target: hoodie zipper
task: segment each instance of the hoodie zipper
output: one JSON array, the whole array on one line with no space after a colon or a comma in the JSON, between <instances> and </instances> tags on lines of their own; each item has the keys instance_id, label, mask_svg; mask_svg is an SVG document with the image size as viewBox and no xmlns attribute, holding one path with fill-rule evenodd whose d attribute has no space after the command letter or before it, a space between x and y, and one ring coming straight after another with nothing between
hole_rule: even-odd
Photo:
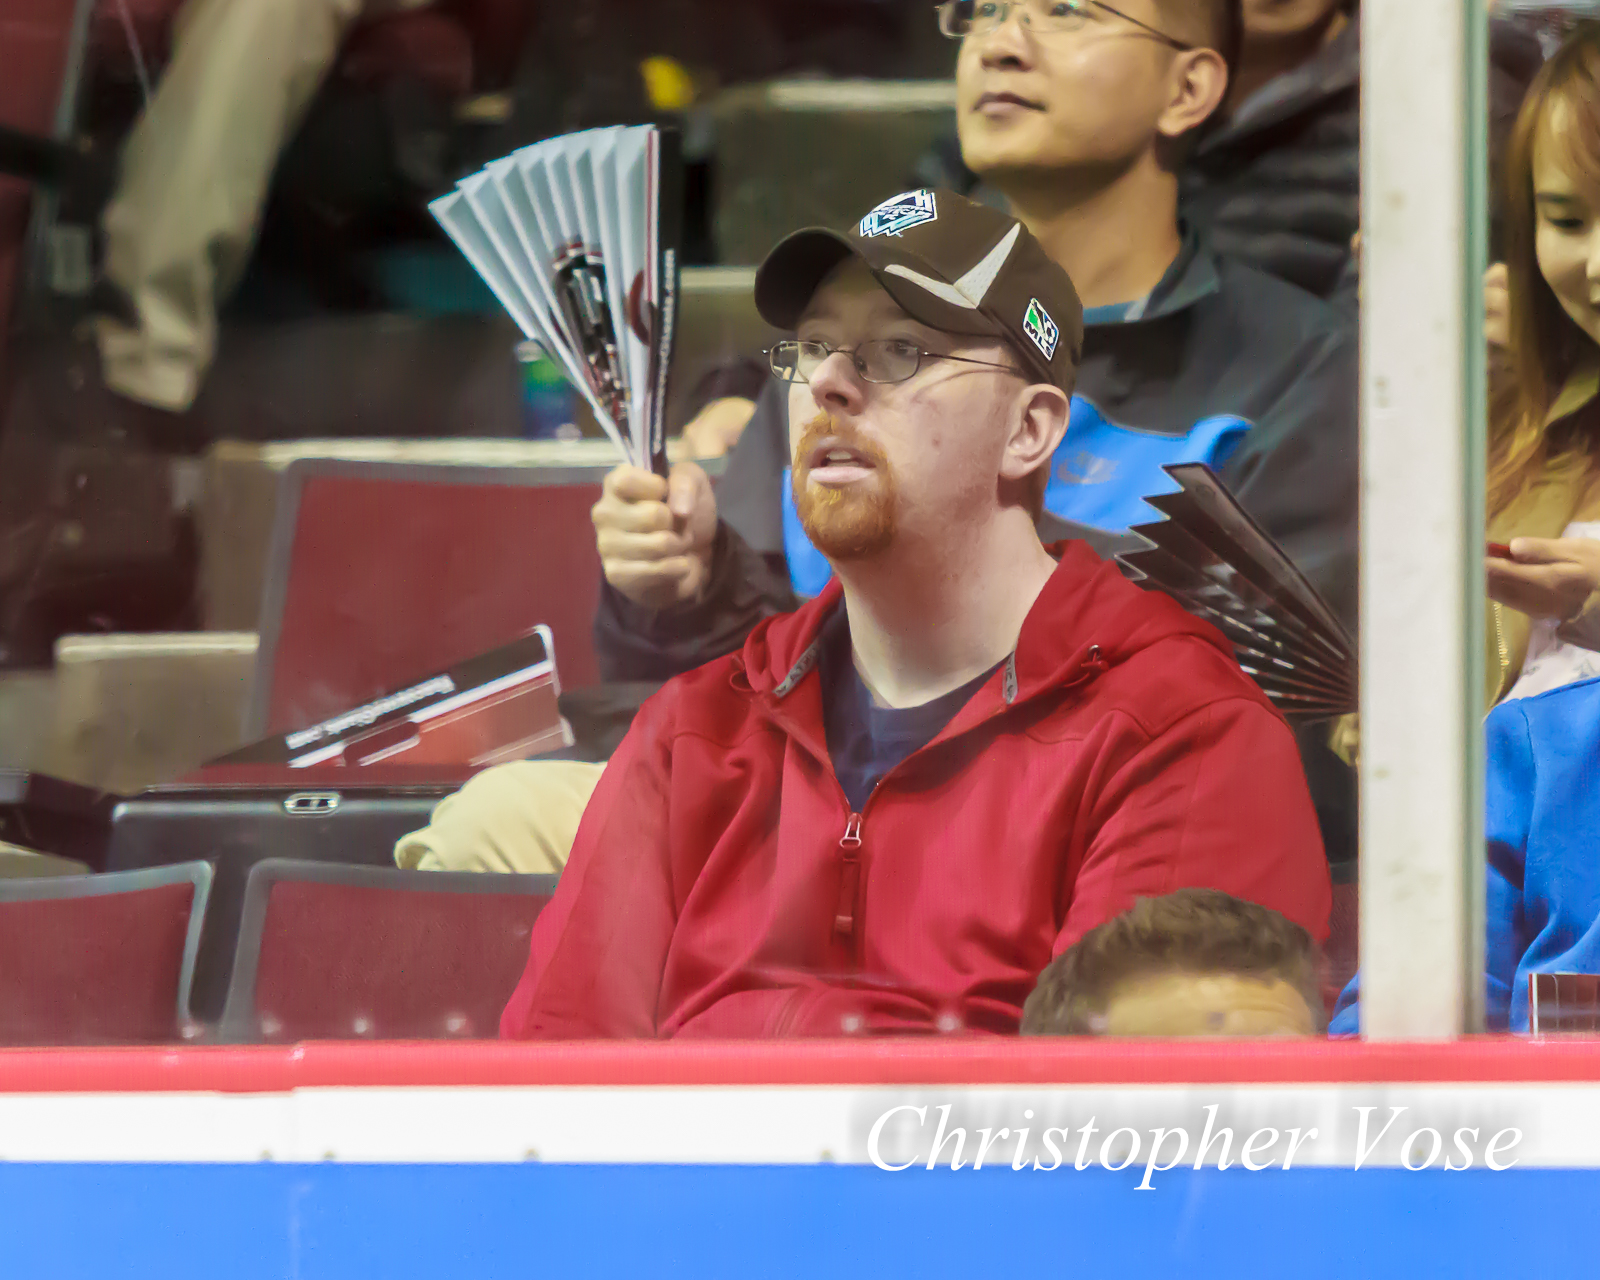
<instances>
[{"instance_id":1,"label":"hoodie zipper","mask_svg":"<svg viewBox=\"0 0 1600 1280\"><path fill-rule=\"evenodd\" d=\"M856 925L856 905L860 891L863 818L860 812L851 812L848 816L845 831L839 841L841 868L840 885L834 919L834 932L848 945L853 945Z\"/></svg>"},{"instance_id":2,"label":"hoodie zipper","mask_svg":"<svg viewBox=\"0 0 1600 1280\"><path fill-rule=\"evenodd\" d=\"M908 762L939 743L929 743L911 754L880 778L859 811L855 811L840 785L839 792L847 813L845 829L838 842L840 870L840 879L833 920L832 935L853 951L859 922L857 908L863 875L864 815L884 782ZM1089 646L1072 679L1054 689L1063 692L1072 691L1092 681L1110 668L1098 644ZM772 694L779 703L817 663L818 645L812 644ZM1004 665L1004 707L963 732L969 733L1001 716L1015 705L1018 691L1014 651ZM824 752L818 762L832 766ZM792 725L788 731L793 736L797 736Z\"/></svg>"},{"instance_id":3,"label":"hoodie zipper","mask_svg":"<svg viewBox=\"0 0 1600 1280\"><path fill-rule=\"evenodd\" d=\"M840 881L834 916L833 931L836 938L853 950L856 942L857 910L863 873L864 815L884 782L913 759L936 744L930 743L908 756L878 780L859 811L849 810L844 831L838 842L840 867ZM1070 690L1090 681L1108 669L1099 645L1091 645L1074 679L1062 688ZM1008 660L1005 676L1007 710L1012 705L1016 695L1014 668ZM979 723L984 724L1005 712L1001 711ZM840 787L841 795L849 809L849 801Z\"/></svg>"}]
</instances>

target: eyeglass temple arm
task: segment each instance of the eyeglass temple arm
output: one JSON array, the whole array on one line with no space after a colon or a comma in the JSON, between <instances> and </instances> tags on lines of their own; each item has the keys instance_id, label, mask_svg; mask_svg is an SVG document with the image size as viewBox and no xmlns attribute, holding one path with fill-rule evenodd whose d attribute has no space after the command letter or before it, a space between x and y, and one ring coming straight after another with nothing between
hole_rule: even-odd
<instances>
[{"instance_id":1,"label":"eyeglass temple arm","mask_svg":"<svg viewBox=\"0 0 1600 1280\"><path fill-rule=\"evenodd\" d=\"M1197 46L1179 40L1101 0L1082 0L1085 4L1094 6L1142 30L1154 38L1181 52L1193 51ZM935 14L941 18L946 10L954 7L960 0L946 0L934 6ZM1027 0L1006 0L1007 8L1026 4Z\"/></svg>"},{"instance_id":2,"label":"eyeglass temple arm","mask_svg":"<svg viewBox=\"0 0 1600 1280\"><path fill-rule=\"evenodd\" d=\"M1099 0L1086 0L1086 2L1115 16L1137 27L1176 50L1185 52L1193 50L1196 46L1180 41L1161 31L1157 28Z\"/></svg>"}]
</instances>

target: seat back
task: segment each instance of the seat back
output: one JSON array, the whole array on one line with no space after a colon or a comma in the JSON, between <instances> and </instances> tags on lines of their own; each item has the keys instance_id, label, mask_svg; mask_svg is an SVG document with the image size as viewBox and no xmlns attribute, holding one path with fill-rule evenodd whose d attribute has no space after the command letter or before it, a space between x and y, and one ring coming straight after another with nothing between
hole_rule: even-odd
<instances>
[{"instance_id":1,"label":"seat back","mask_svg":"<svg viewBox=\"0 0 1600 1280\"><path fill-rule=\"evenodd\" d=\"M1574 1035L1592 1038L1600 1035L1600 975L1576 973L1529 973L1528 978L1529 994L1529 1031L1533 1036Z\"/></svg>"},{"instance_id":2,"label":"seat back","mask_svg":"<svg viewBox=\"0 0 1600 1280\"><path fill-rule=\"evenodd\" d=\"M208 862L192 862L137 871L95 875L0 880L0 1044L47 1044L66 1045L163 1042L185 1038L190 1029L188 1007L194 964L212 873Z\"/></svg>"},{"instance_id":3,"label":"seat back","mask_svg":"<svg viewBox=\"0 0 1600 1280\"><path fill-rule=\"evenodd\" d=\"M602 574L590 517L605 469L590 467L487 467L303 458L288 465L281 480L263 591L260 646L246 739L306 727L515 639L541 623L550 626L562 688L582 688L599 680L591 634Z\"/></svg>"},{"instance_id":4,"label":"seat back","mask_svg":"<svg viewBox=\"0 0 1600 1280\"><path fill-rule=\"evenodd\" d=\"M267 859L252 870L222 1029L223 1038L235 1042L288 1042L312 1039L368 1039L492 1038L498 1034L500 1015L527 963L532 924L555 890L556 876L421 872Z\"/></svg>"}]
</instances>

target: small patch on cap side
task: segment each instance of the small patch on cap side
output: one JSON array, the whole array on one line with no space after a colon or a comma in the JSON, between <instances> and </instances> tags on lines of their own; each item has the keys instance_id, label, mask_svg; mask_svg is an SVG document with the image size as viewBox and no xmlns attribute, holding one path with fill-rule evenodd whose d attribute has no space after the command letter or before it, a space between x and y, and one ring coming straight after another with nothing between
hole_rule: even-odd
<instances>
[{"instance_id":1,"label":"small patch on cap side","mask_svg":"<svg viewBox=\"0 0 1600 1280\"><path fill-rule=\"evenodd\" d=\"M1036 298L1030 300L1022 325L1025 334L1043 354L1046 360L1052 360L1058 344L1060 334L1058 327Z\"/></svg>"},{"instance_id":2,"label":"small patch on cap side","mask_svg":"<svg viewBox=\"0 0 1600 1280\"><path fill-rule=\"evenodd\" d=\"M935 194L927 189L904 193L882 203L862 219L859 226L859 235L863 238L872 238L883 235L898 236L908 229L937 220Z\"/></svg>"}]
</instances>

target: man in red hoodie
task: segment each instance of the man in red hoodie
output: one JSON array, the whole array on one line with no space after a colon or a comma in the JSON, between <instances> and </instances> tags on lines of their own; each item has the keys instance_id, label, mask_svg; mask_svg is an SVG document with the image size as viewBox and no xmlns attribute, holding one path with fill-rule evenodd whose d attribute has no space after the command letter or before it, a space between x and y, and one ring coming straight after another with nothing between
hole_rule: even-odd
<instances>
[{"instance_id":1,"label":"man in red hoodie","mask_svg":"<svg viewBox=\"0 0 1600 1280\"><path fill-rule=\"evenodd\" d=\"M788 383L794 500L806 532L833 564L837 578L801 610L759 624L741 651L677 678L643 708L590 802L555 898L534 927L529 966L502 1019L506 1037L756 1037L960 1029L1013 1034L1038 973L1077 938L1146 897L1203 885L1272 907L1322 938L1330 900L1324 853L1290 730L1239 668L1222 636L1166 598L1138 589L1081 543L1045 549L1033 528L1048 463L1065 430L1082 336L1081 308L1069 279L1013 217L939 190L889 200L847 233L800 231L772 252L756 277L756 304L769 322L798 334L771 352L774 373Z\"/></svg>"}]
</instances>

